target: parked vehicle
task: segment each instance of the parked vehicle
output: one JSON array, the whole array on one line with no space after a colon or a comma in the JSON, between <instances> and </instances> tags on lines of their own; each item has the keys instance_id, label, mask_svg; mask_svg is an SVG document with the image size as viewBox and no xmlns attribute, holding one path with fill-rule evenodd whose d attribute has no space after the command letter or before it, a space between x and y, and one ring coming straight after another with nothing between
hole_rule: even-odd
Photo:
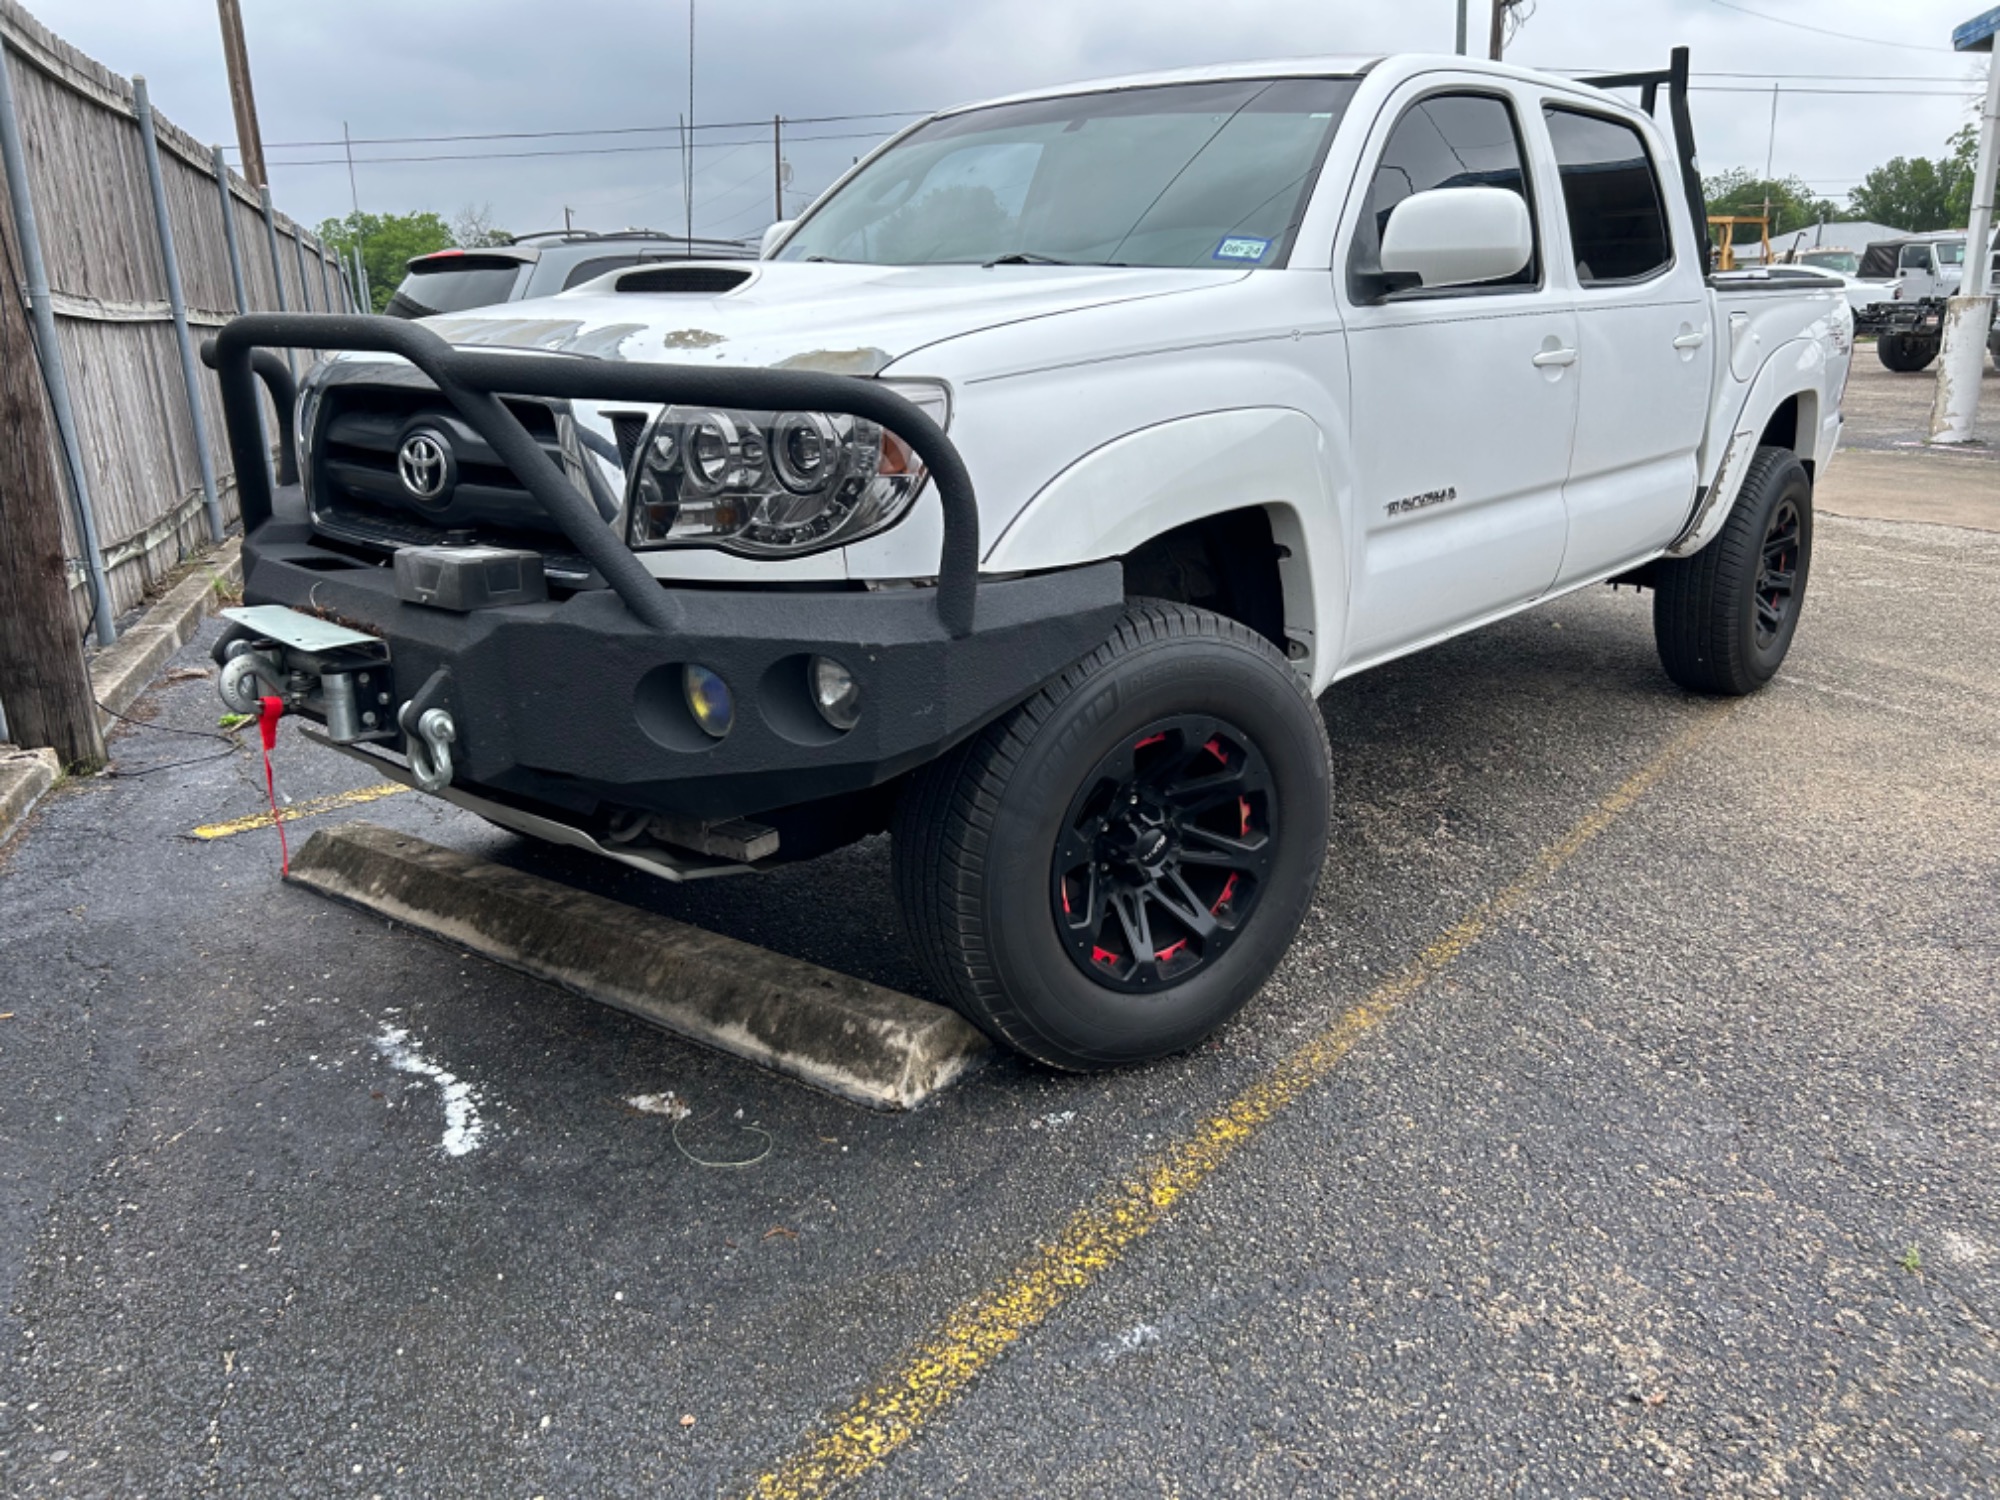
<instances>
[{"instance_id":1,"label":"parked vehicle","mask_svg":"<svg viewBox=\"0 0 2000 1500\"><path fill-rule=\"evenodd\" d=\"M1856 311L1856 334L1875 336L1878 359L1888 370L1906 373L1925 370L1939 354L1947 298L1957 295L1963 280L1967 238L1963 232L1940 232L1871 244L1863 255L1859 275L1870 288L1881 288L1884 293ZM1989 349L1996 363L2000 363L2000 330L1989 335Z\"/></svg>"},{"instance_id":2,"label":"parked vehicle","mask_svg":"<svg viewBox=\"0 0 2000 1500\"><path fill-rule=\"evenodd\" d=\"M384 311L390 316L418 318L541 297L570 290L603 276L644 263L687 260L749 259L755 249L736 241L676 236L660 231L633 229L609 233L574 230L551 231L513 237L509 243L475 248L450 248L410 259L406 264L406 275Z\"/></svg>"},{"instance_id":3,"label":"parked vehicle","mask_svg":"<svg viewBox=\"0 0 2000 1500\"><path fill-rule=\"evenodd\" d=\"M750 263L649 265L498 313L399 322L254 315L228 325L216 347L242 490L246 600L219 652L226 702L277 694L329 744L499 823L678 879L767 867L886 829L910 938L936 991L1003 1043L1060 1068L1097 1069L1186 1049L1243 1006L1284 955L1318 887L1336 790L1318 696L1338 680L1603 581L1647 585L1665 674L1694 693L1749 694L1779 670L1799 622L1812 562L1814 485L1837 449L1853 322L1838 287L1786 267L1708 280L1682 50L1669 70L1589 83L1454 57L1343 57L1225 66L1026 93L929 117L871 153ZM259 457L252 353L273 344L347 349L311 371L298 404L300 485L269 486ZM1670 104L1674 135L1609 89L1631 85ZM282 392L283 360L254 364Z\"/></svg>"}]
</instances>

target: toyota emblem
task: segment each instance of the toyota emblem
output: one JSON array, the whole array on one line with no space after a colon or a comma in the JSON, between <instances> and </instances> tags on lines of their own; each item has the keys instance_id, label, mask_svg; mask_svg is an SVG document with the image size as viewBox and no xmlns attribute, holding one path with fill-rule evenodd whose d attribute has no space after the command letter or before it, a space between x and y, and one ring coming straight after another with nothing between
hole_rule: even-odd
<instances>
[{"instance_id":1,"label":"toyota emblem","mask_svg":"<svg viewBox=\"0 0 2000 1500\"><path fill-rule=\"evenodd\" d=\"M443 435L427 430L420 430L410 434L401 444L397 458L398 475L405 490L420 503L435 504L444 497L452 479L450 450Z\"/></svg>"}]
</instances>

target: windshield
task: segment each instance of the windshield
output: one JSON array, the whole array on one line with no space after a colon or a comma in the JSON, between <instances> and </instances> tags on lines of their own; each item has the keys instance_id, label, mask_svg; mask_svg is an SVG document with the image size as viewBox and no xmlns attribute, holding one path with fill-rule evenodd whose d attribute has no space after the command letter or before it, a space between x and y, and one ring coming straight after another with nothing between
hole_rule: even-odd
<instances>
[{"instance_id":1,"label":"windshield","mask_svg":"<svg viewBox=\"0 0 2000 1500\"><path fill-rule=\"evenodd\" d=\"M802 222L776 258L912 265L1018 261L1165 267L1250 268L1283 264L1322 154L1358 84L1354 79L1296 78L1175 85L1066 96L974 110L925 123L884 152Z\"/></svg>"},{"instance_id":2,"label":"windshield","mask_svg":"<svg viewBox=\"0 0 2000 1500\"><path fill-rule=\"evenodd\" d=\"M1941 242L1934 246L1937 261L1940 266L1962 266L1965 255L1965 246L1963 242Z\"/></svg>"},{"instance_id":3,"label":"windshield","mask_svg":"<svg viewBox=\"0 0 2000 1500\"><path fill-rule=\"evenodd\" d=\"M1806 252L1799 258L1804 265L1851 275L1859 270L1860 257L1857 252L1841 250Z\"/></svg>"}]
</instances>

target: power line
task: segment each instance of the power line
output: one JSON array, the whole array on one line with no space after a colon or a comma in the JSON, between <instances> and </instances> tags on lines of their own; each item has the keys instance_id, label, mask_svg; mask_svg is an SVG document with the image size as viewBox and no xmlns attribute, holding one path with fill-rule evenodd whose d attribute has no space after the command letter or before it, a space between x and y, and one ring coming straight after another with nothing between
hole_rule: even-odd
<instances>
[{"instance_id":1,"label":"power line","mask_svg":"<svg viewBox=\"0 0 2000 1500\"><path fill-rule=\"evenodd\" d=\"M1729 0L1709 0L1719 7L1768 22L1838 39L1876 46L1935 53L1950 53L1953 49L1927 46L1860 36L1771 15L1736 4Z\"/></svg>"},{"instance_id":2,"label":"power line","mask_svg":"<svg viewBox=\"0 0 2000 1500\"><path fill-rule=\"evenodd\" d=\"M581 147L526 151L390 155L353 158L356 167L380 164L436 162L496 161L536 158L591 156L669 152L679 153L682 148L678 142L663 142L658 144L588 148ZM884 132L850 132L788 137L788 142L880 140ZM274 161L271 165L287 167L312 167L347 164L345 157ZM698 149L716 149L769 144L767 137L759 140L698 143Z\"/></svg>"},{"instance_id":3,"label":"power line","mask_svg":"<svg viewBox=\"0 0 2000 1500\"><path fill-rule=\"evenodd\" d=\"M1970 89L1836 88L1799 87L1782 89L1786 97L1838 96L1853 97L1927 97L1947 99L1970 97ZM1770 92L1767 87L1747 85L1690 85L1690 92L1725 93L1747 93L1762 96Z\"/></svg>"},{"instance_id":4,"label":"power line","mask_svg":"<svg viewBox=\"0 0 2000 1500\"><path fill-rule=\"evenodd\" d=\"M684 127L679 124L553 130L376 137L353 137L351 142L342 139L308 140L266 143L266 149L388 144L392 145L427 144L496 140L573 138L602 135L663 134L679 135ZM935 112L930 110L911 110L784 118L786 126L910 118ZM698 131L769 128L770 119L704 123L689 128Z\"/></svg>"}]
</instances>

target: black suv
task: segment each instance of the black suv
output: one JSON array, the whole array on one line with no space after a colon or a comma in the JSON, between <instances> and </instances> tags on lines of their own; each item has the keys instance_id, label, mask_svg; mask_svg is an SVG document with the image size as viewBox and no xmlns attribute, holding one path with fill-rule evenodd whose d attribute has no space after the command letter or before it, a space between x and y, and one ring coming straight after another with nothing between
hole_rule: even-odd
<instances>
[{"instance_id":1,"label":"black suv","mask_svg":"<svg viewBox=\"0 0 2000 1500\"><path fill-rule=\"evenodd\" d=\"M580 230L554 231L518 236L505 245L447 249L408 260L405 277L384 312L393 317L420 318L554 294L609 273L647 262L757 258L756 247L737 241L672 235L663 231L633 229L606 234Z\"/></svg>"}]
</instances>

